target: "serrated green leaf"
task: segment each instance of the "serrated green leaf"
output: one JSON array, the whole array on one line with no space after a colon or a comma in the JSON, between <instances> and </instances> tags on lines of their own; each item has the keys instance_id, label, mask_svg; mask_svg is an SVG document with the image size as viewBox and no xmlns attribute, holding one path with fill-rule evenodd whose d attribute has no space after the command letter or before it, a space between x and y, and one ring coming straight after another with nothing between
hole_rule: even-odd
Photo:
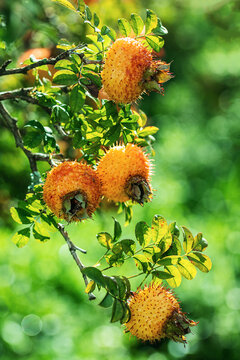
<instances>
[{"instance_id":1,"label":"serrated green leaf","mask_svg":"<svg viewBox=\"0 0 240 360\"><path fill-rule=\"evenodd\" d=\"M136 36L140 35L142 32L144 27L144 23L141 17L137 14L131 14L131 16L130 23L133 30Z\"/></svg>"},{"instance_id":2,"label":"serrated green leaf","mask_svg":"<svg viewBox=\"0 0 240 360\"><path fill-rule=\"evenodd\" d=\"M183 277L184 277L188 280L192 280L196 275L197 271L194 265L189 261L185 259L182 259L178 262L177 267L178 269Z\"/></svg>"},{"instance_id":3,"label":"serrated green leaf","mask_svg":"<svg viewBox=\"0 0 240 360\"><path fill-rule=\"evenodd\" d=\"M134 255L136 247L136 245L134 241L134 240L129 239L125 239L120 241L123 251L126 255L130 256Z\"/></svg>"},{"instance_id":4,"label":"serrated green leaf","mask_svg":"<svg viewBox=\"0 0 240 360\"><path fill-rule=\"evenodd\" d=\"M155 215L152 221L151 231L152 233L152 239L154 243L159 243L166 234L168 230L168 228L167 221L160 215Z\"/></svg>"},{"instance_id":5,"label":"serrated green leaf","mask_svg":"<svg viewBox=\"0 0 240 360\"><path fill-rule=\"evenodd\" d=\"M190 230L183 226L183 228L182 226L184 240L183 241L183 248L185 252L185 253L189 253L193 248L194 243L194 239L192 234Z\"/></svg>"},{"instance_id":6,"label":"serrated green leaf","mask_svg":"<svg viewBox=\"0 0 240 360\"><path fill-rule=\"evenodd\" d=\"M123 37L128 37L131 32L131 27L129 23L126 19L122 18L118 19L118 25L120 32L125 36Z\"/></svg>"},{"instance_id":7,"label":"serrated green leaf","mask_svg":"<svg viewBox=\"0 0 240 360\"><path fill-rule=\"evenodd\" d=\"M149 45L154 51L158 53L164 45L164 40L160 37L156 35L157 36L153 35L149 35L145 37L146 40Z\"/></svg>"},{"instance_id":8,"label":"serrated green leaf","mask_svg":"<svg viewBox=\"0 0 240 360\"><path fill-rule=\"evenodd\" d=\"M152 275L158 278L163 280L166 279L170 279L174 277L174 275L173 275L168 272L155 270L156 271L152 271Z\"/></svg>"},{"instance_id":9,"label":"serrated green leaf","mask_svg":"<svg viewBox=\"0 0 240 360\"><path fill-rule=\"evenodd\" d=\"M167 272L173 276L171 279L166 279L169 285L174 288L179 286L181 283L182 278L181 275L180 271L174 266L170 266L172 265L165 267L166 272Z\"/></svg>"},{"instance_id":10,"label":"serrated green leaf","mask_svg":"<svg viewBox=\"0 0 240 360\"><path fill-rule=\"evenodd\" d=\"M121 301L117 299L115 299L113 304L111 320L112 323L120 320L124 317L125 313L123 305Z\"/></svg>"},{"instance_id":11,"label":"serrated green leaf","mask_svg":"<svg viewBox=\"0 0 240 360\"><path fill-rule=\"evenodd\" d=\"M82 273L86 275L89 278L94 281L99 285L103 287L105 287L105 283L104 278L101 271L98 269L94 267L85 267L82 271Z\"/></svg>"},{"instance_id":12,"label":"serrated green leaf","mask_svg":"<svg viewBox=\"0 0 240 360\"><path fill-rule=\"evenodd\" d=\"M101 232L97 234L97 239L100 244L108 249L110 249L111 248L113 244L113 240L111 235L109 233L105 232Z\"/></svg>"},{"instance_id":13,"label":"serrated green leaf","mask_svg":"<svg viewBox=\"0 0 240 360\"><path fill-rule=\"evenodd\" d=\"M28 242L30 237L30 227L26 227L26 228L20 230L13 236L12 240L14 244L16 244L17 247L21 248L25 246Z\"/></svg>"},{"instance_id":14,"label":"serrated green leaf","mask_svg":"<svg viewBox=\"0 0 240 360\"><path fill-rule=\"evenodd\" d=\"M142 247L147 246L150 242L152 238L152 234L151 229L144 221L140 221L142 222L137 223L135 229L135 235L137 240Z\"/></svg>"},{"instance_id":15,"label":"serrated green leaf","mask_svg":"<svg viewBox=\"0 0 240 360\"><path fill-rule=\"evenodd\" d=\"M195 251L193 252L192 252L187 256L188 258L191 262L194 265L201 271L206 273L210 271L212 266L212 263L210 259L207 255L203 254L200 252Z\"/></svg>"},{"instance_id":16,"label":"serrated green leaf","mask_svg":"<svg viewBox=\"0 0 240 360\"><path fill-rule=\"evenodd\" d=\"M140 137L144 137L142 138L149 136L149 135L153 135L158 132L159 128L158 128L154 126L150 126L146 127L138 132L138 136Z\"/></svg>"},{"instance_id":17,"label":"serrated green leaf","mask_svg":"<svg viewBox=\"0 0 240 360\"><path fill-rule=\"evenodd\" d=\"M113 241L116 241L121 237L122 231L120 223L113 217L114 223L114 236Z\"/></svg>"},{"instance_id":18,"label":"serrated green leaf","mask_svg":"<svg viewBox=\"0 0 240 360\"><path fill-rule=\"evenodd\" d=\"M113 300L112 296L107 292L103 299L101 301L98 305L104 308L108 308L112 306Z\"/></svg>"},{"instance_id":19,"label":"serrated green leaf","mask_svg":"<svg viewBox=\"0 0 240 360\"><path fill-rule=\"evenodd\" d=\"M60 70L56 72L53 77L53 83L57 84L58 85L72 85L76 83L77 83L78 79L77 75L73 72L68 70Z\"/></svg>"},{"instance_id":20,"label":"serrated green leaf","mask_svg":"<svg viewBox=\"0 0 240 360\"><path fill-rule=\"evenodd\" d=\"M14 221L20 224L28 224L32 223L33 219L33 218L29 212L23 209L18 207L18 208L11 207L10 212L12 217Z\"/></svg>"},{"instance_id":21,"label":"serrated green leaf","mask_svg":"<svg viewBox=\"0 0 240 360\"><path fill-rule=\"evenodd\" d=\"M157 16L152 10L148 9L146 11L146 15L145 30L145 34L147 34L151 33L152 29L156 28L158 23L158 19Z\"/></svg>"},{"instance_id":22,"label":"serrated green leaf","mask_svg":"<svg viewBox=\"0 0 240 360\"><path fill-rule=\"evenodd\" d=\"M96 286L96 284L92 279L88 284L85 289L85 293L89 294L89 293L94 291Z\"/></svg>"},{"instance_id":23,"label":"serrated green leaf","mask_svg":"<svg viewBox=\"0 0 240 360\"><path fill-rule=\"evenodd\" d=\"M85 102L86 96L86 95L83 88L81 86L77 85L75 86L74 86L70 94L70 106L72 113L76 113L80 110L81 110Z\"/></svg>"}]
</instances>

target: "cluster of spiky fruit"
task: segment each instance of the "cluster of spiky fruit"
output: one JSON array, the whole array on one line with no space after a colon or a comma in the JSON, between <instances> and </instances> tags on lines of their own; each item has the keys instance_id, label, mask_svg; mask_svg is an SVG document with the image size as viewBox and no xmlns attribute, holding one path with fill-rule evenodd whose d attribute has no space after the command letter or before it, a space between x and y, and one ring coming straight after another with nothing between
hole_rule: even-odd
<instances>
[{"instance_id":1,"label":"cluster of spiky fruit","mask_svg":"<svg viewBox=\"0 0 240 360\"><path fill-rule=\"evenodd\" d=\"M145 92L155 91L162 93L163 89L160 85L173 77L169 72L170 65L158 60L159 61L154 61L152 57L152 53L141 41L128 37L120 38L115 41L108 51L102 73L102 77L103 87L109 98L117 103L130 103L138 99L141 94Z\"/></svg>"},{"instance_id":2,"label":"cluster of spiky fruit","mask_svg":"<svg viewBox=\"0 0 240 360\"><path fill-rule=\"evenodd\" d=\"M149 182L150 172L150 162L147 156L141 148L132 144L125 146L119 146L109 149L100 161L96 170L86 164L72 161L66 161L54 168L48 173L43 189L43 197L45 202L51 210L57 217L66 219L68 221L79 221L87 218L91 216L98 206L102 195L108 199L117 202L123 202L131 199L141 204L150 199L151 189Z\"/></svg>"},{"instance_id":3,"label":"cluster of spiky fruit","mask_svg":"<svg viewBox=\"0 0 240 360\"><path fill-rule=\"evenodd\" d=\"M175 341L184 343L186 342L185 335L190 332L190 327L197 325L197 323L187 318L185 314L181 311L180 306L178 301L171 291L166 288L159 286L153 284L138 291L132 295L129 301L129 306L131 313L131 319L125 324L126 328L126 331L140 339L151 342L158 341L165 337L171 338Z\"/></svg>"}]
</instances>

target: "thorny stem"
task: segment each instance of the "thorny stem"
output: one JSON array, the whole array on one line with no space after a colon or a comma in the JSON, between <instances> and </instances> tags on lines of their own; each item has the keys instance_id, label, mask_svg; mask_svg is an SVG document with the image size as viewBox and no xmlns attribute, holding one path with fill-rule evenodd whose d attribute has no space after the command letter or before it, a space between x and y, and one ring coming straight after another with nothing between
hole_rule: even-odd
<instances>
[{"instance_id":1,"label":"thorny stem","mask_svg":"<svg viewBox=\"0 0 240 360\"><path fill-rule=\"evenodd\" d=\"M67 232L62 224L58 223L58 228L60 232L64 238L68 246L70 252L73 258L77 265L80 270L84 280L84 282L87 288L88 282L88 280L86 275L82 273L82 271L84 268L84 266L80 260L76 252L78 250L84 253L86 253L86 251L75 246L72 241L71 241ZM96 299L95 295L91 293L88 294L89 300L93 300Z\"/></svg>"}]
</instances>

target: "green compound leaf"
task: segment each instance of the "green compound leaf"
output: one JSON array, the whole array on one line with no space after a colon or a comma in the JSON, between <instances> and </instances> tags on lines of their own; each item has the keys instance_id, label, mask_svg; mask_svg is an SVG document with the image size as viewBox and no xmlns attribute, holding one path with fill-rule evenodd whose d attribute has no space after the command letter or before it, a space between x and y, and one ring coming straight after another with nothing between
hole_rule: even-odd
<instances>
[{"instance_id":1,"label":"green compound leaf","mask_svg":"<svg viewBox=\"0 0 240 360\"><path fill-rule=\"evenodd\" d=\"M77 112L82 109L83 106L85 102L86 96L82 87L78 85L77 85L75 86L74 86L70 94L70 106L71 110L73 113Z\"/></svg>"},{"instance_id":2,"label":"green compound leaf","mask_svg":"<svg viewBox=\"0 0 240 360\"><path fill-rule=\"evenodd\" d=\"M144 26L144 23L141 17L137 14L131 14L131 16L130 23L133 30L136 36L140 35L143 30Z\"/></svg>"},{"instance_id":3,"label":"green compound leaf","mask_svg":"<svg viewBox=\"0 0 240 360\"><path fill-rule=\"evenodd\" d=\"M160 242L162 239L166 234L168 230L168 226L166 221L163 217L159 215L155 215L152 221L152 225L151 229L153 242L156 243Z\"/></svg>"},{"instance_id":4,"label":"green compound leaf","mask_svg":"<svg viewBox=\"0 0 240 360\"><path fill-rule=\"evenodd\" d=\"M197 271L195 266L188 260L184 259L182 259L178 262L177 267L178 269L183 277L184 277L188 280L192 280L196 275Z\"/></svg>"},{"instance_id":5,"label":"green compound leaf","mask_svg":"<svg viewBox=\"0 0 240 360\"><path fill-rule=\"evenodd\" d=\"M83 275L84 274L92 280L96 282L99 285L103 287L105 287L105 280L103 276L101 271L98 269L94 267L85 267L82 271Z\"/></svg>"},{"instance_id":6,"label":"green compound leaf","mask_svg":"<svg viewBox=\"0 0 240 360\"><path fill-rule=\"evenodd\" d=\"M212 263L210 259L207 255L203 254L200 252L194 251L194 252L187 256L188 258L191 262L194 265L201 271L205 273L209 272L210 271L212 267Z\"/></svg>"},{"instance_id":7,"label":"green compound leaf","mask_svg":"<svg viewBox=\"0 0 240 360\"><path fill-rule=\"evenodd\" d=\"M111 320L112 323L121 320L125 315L125 308L121 300L115 299L113 304Z\"/></svg>"},{"instance_id":8,"label":"green compound leaf","mask_svg":"<svg viewBox=\"0 0 240 360\"><path fill-rule=\"evenodd\" d=\"M104 308L108 308L112 306L113 302L113 299L111 295L107 292L103 299L101 301L98 305Z\"/></svg>"},{"instance_id":9,"label":"green compound leaf","mask_svg":"<svg viewBox=\"0 0 240 360\"><path fill-rule=\"evenodd\" d=\"M188 253L193 249L194 243L194 239L192 234L190 230L183 226L182 227L184 240L183 241L183 248L186 253Z\"/></svg>"},{"instance_id":10,"label":"green compound leaf","mask_svg":"<svg viewBox=\"0 0 240 360\"><path fill-rule=\"evenodd\" d=\"M137 222L135 229L135 235L137 240L141 246L147 246L150 242L152 238L151 228L143 221L142 221L138 223Z\"/></svg>"},{"instance_id":11,"label":"green compound leaf","mask_svg":"<svg viewBox=\"0 0 240 360\"><path fill-rule=\"evenodd\" d=\"M121 240L120 243L123 251L126 255L130 256L134 255L136 249L136 245L134 241L135 240L127 239L123 239L125 240Z\"/></svg>"},{"instance_id":12,"label":"green compound leaf","mask_svg":"<svg viewBox=\"0 0 240 360\"><path fill-rule=\"evenodd\" d=\"M10 212L12 217L14 221L20 224L28 224L32 223L33 219L30 213L27 211L21 208L17 208L11 207Z\"/></svg>"},{"instance_id":13,"label":"green compound leaf","mask_svg":"<svg viewBox=\"0 0 240 360\"><path fill-rule=\"evenodd\" d=\"M168 279L166 279L169 285L174 288L179 286L181 283L181 279L182 279L180 271L174 266L170 266L172 265L165 267L166 272L167 272L173 276L172 278Z\"/></svg>"},{"instance_id":14,"label":"green compound leaf","mask_svg":"<svg viewBox=\"0 0 240 360\"><path fill-rule=\"evenodd\" d=\"M13 236L12 240L15 245L20 248L24 247L28 242L30 238L30 227L26 227L26 228L20 230Z\"/></svg>"},{"instance_id":15,"label":"green compound leaf","mask_svg":"<svg viewBox=\"0 0 240 360\"><path fill-rule=\"evenodd\" d=\"M119 19L118 20L118 26L121 33L126 37L128 37L131 32L131 27L129 23L126 19L122 18L121 18Z\"/></svg>"},{"instance_id":16,"label":"green compound leaf","mask_svg":"<svg viewBox=\"0 0 240 360\"><path fill-rule=\"evenodd\" d=\"M161 49L164 45L164 40L160 37L156 35L157 36L153 35L149 35L145 37L146 40L150 47L156 52L160 52Z\"/></svg>"},{"instance_id":17,"label":"green compound leaf","mask_svg":"<svg viewBox=\"0 0 240 360\"><path fill-rule=\"evenodd\" d=\"M114 242L118 240L121 237L122 231L120 223L113 217L114 223L114 236L113 240Z\"/></svg>"},{"instance_id":18,"label":"green compound leaf","mask_svg":"<svg viewBox=\"0 0 240 360\"><path fill-rule=\"evenodd\" d=\"M76 83L77 83L78 79L77 75L73 72L68 70L60 70L56 72L53 77L53 83L57 84L58 85L72 85Z\"/></svg>"},{"instance_id":19,"label":"green compound leaf","mask_svg":"<svg viewBox=\"0 0 240 360\"><path fill-rule=\"evenodd\" d=\"M141 129L138 133L139 138L140 137L144 137L142 138L149 136L149 135L153 135L157 133L159 129L160 128L158 128L154 126L147 126L149 127L145 127L142 131Z\"/></svg>"},{"instance_id":20,"label":"green compound leaf","mask_svg":"<svg viewBox=\"0 0 240 360\"><path fill-rule=\"evenodd\" d=\"M145 30L145 34L147 34L151 33L152 29L156 28L158 24L158 20L157 16L152 10L148 9L146 11L146 15Z\"/></svg>"},{"instance_id":21,"label":"green compound leaf","mask_svg":"<svg viewBox=\"0 0 240 360\"><path fill-rule=\"evenodd\" d=\"M109 233L105 232L101 232L97 234L97 239L98 241L102 246L108 248L106 249L110 249L111 248L113 244L113 240L111 235Z\"/></svg>"}]
</instances>

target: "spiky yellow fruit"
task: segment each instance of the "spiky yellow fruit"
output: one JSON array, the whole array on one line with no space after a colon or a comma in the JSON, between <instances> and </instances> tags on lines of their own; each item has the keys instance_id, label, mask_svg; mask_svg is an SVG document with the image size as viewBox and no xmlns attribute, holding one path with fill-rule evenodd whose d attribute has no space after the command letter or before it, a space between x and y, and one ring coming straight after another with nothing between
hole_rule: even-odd
<instances>
[{"instance_id":1,"label":"spiky yellow fruit","mask_svg":"<svg viewBox=\"0 0 240 360\"><path fill-rule=\"evenodd\" d=\"M126 146L116 146L107 151L100 161L97 168L97 173L101 183L102 189L102 194L110 200L117 202L124 202L130 199L141 204L149 200L151 194L151 190L149 182L150 180L150 172L151 164L148 157L141 148L133 144L129 144Z\"/></svg>"},{"instance_id":2,"label":"spiky yellow fruit","mask_svg":"<svg viewBox=\"0 0 240 360\"><path fill-rule=\"evenodd\" d=\"M92 213L96 210L100 200L101 192L100 182L96 173L96 171L86 164L72 161L66 161L53 168L48 174L43 187L43 198L45 202L50 209L57 217L66 219L68 221L80 221L89 217L91 217Z\"/></svg>"},{"instance_id":3,"label":"spiky yellow fruit","mask_svg":"<svg viewBox=\"0 0 240 360\"><path fill-rule=\"evenodd\" d=\"M130 103L138 99L141 94L145 91L156 91L162 93L161 81L158 81L156 75L164 71L158 69L156 65L157 62L152 60L152 53L142 42L129 37L124 38L120 38L115 41L108 51L102 73L102 80L104 88L110 99L118 103Z\"/></svg>"},{"instance_id":4,"label":"spiky yellow fruit","mask_svg":"<svg viewBox=\"0 0 240 360\"><path fill-rule=\"evenodd\" d=\"M161 286L152 285L144 288L133 294L129 301L129 306L131 313L130 321L125 324L126 328L131 334L142 340L151 342L158 341L165 337L169 337L175 341L186 343L186 340L184 335L190 332L190 327L196 325L197 323L187 318L181 311L179 303L171 291Z\"/></svg>"}]
</instances>

